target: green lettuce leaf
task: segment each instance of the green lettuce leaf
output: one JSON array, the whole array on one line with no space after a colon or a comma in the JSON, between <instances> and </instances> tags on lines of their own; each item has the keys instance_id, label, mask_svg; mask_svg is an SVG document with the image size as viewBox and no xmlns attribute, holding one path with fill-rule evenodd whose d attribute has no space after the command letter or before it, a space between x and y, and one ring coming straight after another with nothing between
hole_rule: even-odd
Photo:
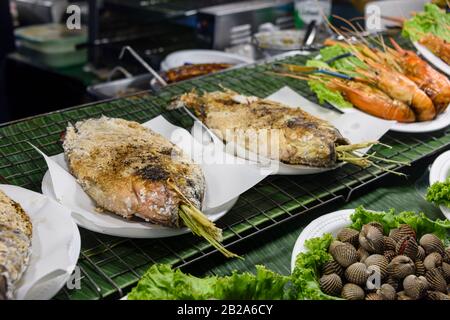
<instances>
[{"instance_id":1,"label":"green lettuce leaf","mask_svg":"<svg viewBox=\"0 0 450 320\"><path fill-rule=\"evenodd\" d=\"M332 259L332 258L328 251L329 246L333 240L333 236L330 234L326 234L320 238L314 238L306 241L305 246L309 251L298 254L296 260L295 268L292 274L292 281L296 291L298 300L338 300L339 298L327 295L322 292L318 281L321 266L326 262Z\"/></svg>"},{"instance_id":2,"label":"green lettuce leaf","mask_svg":"<svg viewBox=\"0 0 450 320\"><path fill-rule=\"evenodd\" d=\"M368 211L362 207L358 207L351 216L352 223L350 227L361 231L362 226L372 221L377 221L383 225L385 233L388 233L390 229L396 228L401 224L408 224L415 230L418 238L427 233L432 233L439 237L446 244L450 243L449 231L450 229L450 220L442 220L438 219L434 221L426 217L424 213L418 213L407 211L397 213L396 214L394 208L386 212L376 212Z\"/></svg>"},{"instance_id":3,"label":"green lettuce leaf","mask_svg":"<svg viewBox=\"0 0 450 320\"><path fill-rule=\"evenodd\" d=\"M450 207L450 178L447 178L446 181L442 182L437 182L433 184L428 188L426 196L426 200L435 204L436 205L443 205L449 207Z\"/></svg>"},{"instance_id":4,"label":"green lettuce leaf","mask_svg":"<svg viewBox=\"0 0 450 320\"><path fill-rule=\"evenodd\" d=\"M424 11L417 14L412 18L404 23L402 34L405 37L409 38L414 41L417 41L425 35L425 34L430 33L443 39L450 42L450 30L447 28L450 24L450 15L436 5L432 4L426 4Z\"/></svg>"},{"instance_id":5,"label":"green lettuce leaf","mask_svg":"<svg viewBox=\"0 0 450 320\"><path fill-rule=\"evenodd\" d=\"M151 267L128 296L128 300L176 300L180 299L189 300L219 299L224 300L234 299L269 300L287 299L292 293L287 287L290 278L271 271L262 266L256 266L256 275L246 272L242 273L234 272L230 276L220 277L211 276L211 277L200 278L184 273L179 270L173 270L170 265L160 264L156 264Z\"/></svg>"}]
</instances>

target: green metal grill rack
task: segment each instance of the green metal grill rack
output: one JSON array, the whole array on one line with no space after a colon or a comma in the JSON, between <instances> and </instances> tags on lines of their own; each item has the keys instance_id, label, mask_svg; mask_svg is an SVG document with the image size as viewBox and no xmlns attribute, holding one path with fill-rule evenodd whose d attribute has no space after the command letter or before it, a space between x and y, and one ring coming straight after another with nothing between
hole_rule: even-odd
<instances>
[{"instance_id":1,"label":"green metal grill rack","mask_svg":"<svg viewBox=\"0 0 450 320\"><path fill-rule=\"evenodd\" d=\"M268 75L266 71L271 69L271 63L262 63L228 71L172 85L156 94L142 93L124 98L87 105L43 115L0 126L0 176L10 183L40 192L42 178L47 168L45 162L27 142L31 142L50 156L62 152L60 137L68 122L75 122L82 119L104 115L143 122L161 114L174 124L187 128L192 125L192 120L180 110L166 111L165 107L176 96L192 89L211 91L220 89L220 85L242 93L262 97L268 96L284 86L289 86L308 99L317 101L305 82ZM331 172L309 176L271 176L240 196L238 202L228 214L217 222L224 231L224 243L229 247L261 232L316 209L348 200L356 190L372 186L375 182L385 178L388 174L376 168L363 169L350 165L345 165ZM217 252L206 241L190 234L172 238L143 240L120 238L99 234L81 228L82 248L78 264L81 271L81 290L62 289L56 299L90 299L119 298L126 294L150 266L155 263L168 263L178 267L184 266ZM391 146L391 149L377 146L375 150L385 158L411 162L412 166L420 160L434 156L439 152L450 148L450 134L446 130L429 134L409 134L387 133L381 141ZM287 63L303 64L308 57L294 56L284 59ZM388 165L392 170L407 170L408 168L397 165Z\"/></svg>"}]
</instances>

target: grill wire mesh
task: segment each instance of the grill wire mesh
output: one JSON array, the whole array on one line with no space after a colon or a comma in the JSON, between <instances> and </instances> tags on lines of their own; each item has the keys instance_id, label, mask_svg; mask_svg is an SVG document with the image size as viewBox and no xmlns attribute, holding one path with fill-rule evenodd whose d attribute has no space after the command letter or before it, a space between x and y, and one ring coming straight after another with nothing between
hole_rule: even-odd
<instances>
[{"instance_id":1,"label":"grill wire mesh","mask_svg":"<svg viewBox=\"0 0 450 320\"><path fill-rule=\"evenodd\" d=\"M161 114L174 124L187 128L192 125L192 120L180 110L166 111L165 107L177 95L193 89L209 91L220 89L221 85L244 94L265 97L287 85L308 99L316 101L315 97L304 82L292 79L275 77L265 73L272 68L270 63L262 63L172 85L157 94L143 93L119 99L73 108L0 126L0 176L3 181L40 192L42 178L47 169L45 162L27 141L35 145L50 156L62 152L60 137L68 122L74 123L79 120L104 115L142 122ZM323 206L348 199L355 190L368 186L378 180L385 178L387 174L376 168L361 169L352 165L345 165L330 173L307 176L272 176L242 194L233 209L217 223L224 231L224 243L228 245L240 242L267 229ZM81 272L81 290L62 288L56 299L96 299L121 297L137 282L150 265L157 263L168 263L177 266L185 266L195 260L201 259L216 251L206 241L190 234L173 238L157 239L126 239L99 234L80 228L82 247L78 265ZM446 130L427 134L402 134L388 132L381 141L393 148L374 147L379 156L400 161L409 161L414 165L419 160L450 148L450 136ZM295 56L284 59L287 63L303 64L307 58L303 56ZM390 169L406 169L398 165L388 165Z\"/></svg>"}]
</instances>

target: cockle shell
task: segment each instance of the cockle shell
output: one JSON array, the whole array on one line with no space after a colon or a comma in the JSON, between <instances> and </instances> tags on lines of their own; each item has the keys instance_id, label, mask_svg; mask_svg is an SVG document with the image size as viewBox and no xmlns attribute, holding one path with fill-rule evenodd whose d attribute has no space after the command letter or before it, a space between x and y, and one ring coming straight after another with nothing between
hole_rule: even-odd
<instances>
[{"instance_id":1,"label":"cockle shell","mask_svg":"<svg viewBox=\"0 0 450 320\"><path fill-rule=\"evenodd\" d=\"M329 248L329 253L331 254L339 244L340 245L345 244L342 242L337 240L333 240L330 245Z\"/></svg>"},{"instance_id":2,"label":"cockle shell","mask_svg":"<svg viewBox=\"0 0 450 320\"><path fill-rule=\"evenodd\" d=\"M409 275L411 275L415 273L415 264L409 257L402 255L396 257L389 263L388 268L388 274L393 277L398 279L402 279Z\"/></svg>"},{"instance_id":3,"label":"cockle shell","mask_svg":"<svg viewBox=\"0 0 450 320\"><path fill-rule=\"evenodd\" d=\"M337 296L341 293L343 286L341 278L337 274L333 273L334 274L324 275L320 278L319 282L321 290L328 295Z\"/></svg>"},{"instance_id":4,"label":"cockle shell","mask_svg":"<svg viewBox=\"0 0 450 320\"><path fill-rule=\"evenodd\" d=\"M345 268L358 261L358 255L356 250L351 244L347 243L343 243L335 246L334 246L330 252L333 257L341 266Z\"/></svg>"},{"instance_id":5,"label":"cockle shell","mask_svg":"<svg viewBox=\"0 0 450 320\"><path fill-rule=\"evenodd\" d=\"M358 255L359 259L358 257L359 262L363 262L364 263L367 257L370 255L364 248L360 247L359 247L357 251Z\"/></svg>"},{"instance_id":6,"label":"cockle shell","mask_svg":"<svg viewBox=\"0 0 450 320\"><path fill-rule=\"evenodd\" d=\"M376 292L371 292L366 295L365 300L371 300L375 301L380 300L384 300L383 297Z\"/></svg>"},{"instance_id":7,"label":"cockle shell","mask_svg":"<svg viewBox=\"0 0 450 320\"><path fill-rule=\"evenodd\" d=\"M448 283L449 281L450 283L450 264L445 262L443 262L442 265L442 274Z\"/></svg>"},{"instance_id":8,"label":"cockle shell","mask_svg":"<svg viewBox=\"0 0 450 320\"><path fill-rule=\"evenodd\" d=\"M373 226L369 225L364 225L361 230L359 237L359 244L366 250L370 253L383 253L384 249L384 237L382 232L377 228Z\"/></svg>"},{"instance_id":9,"label":"cockle shell","mask_svg":"<svg viewBox=\"0 0 450 320\"><path fill-rule=\"evenodd\" d=\"M429 300L450 300L450 296L447 294L437 291L428 291L426 297Z\"/></svg>"},{"instance_id":10,"label":"cockle shell","mask_svg":"<svg viewBox=\"0 0 450 320\"><path fill-rule=\"evenodd\" d=\"M404 279L403 284L404 291L406 295L415 300L422 298L426 293L429 287L429 285L426 278L422 276L409 275Z\"/></svg>"},{"instance_id":11,"label":"cockle shell","mask_svg":"<svg viewBox=\"0 0 450 320\"><path fill-rule=\"evenodd\" d=\"M415 263L416 272L414 273L418 276L424 276L426 272L426 269L424 265L423 261L417 260Z\"/></svg>"},{"instance_id":12,"label":"cockle shell","mask_svg":"<svg viewBox=\"0 0 450 320\"><path fill-rule=\"evenodd\" d=\"M391 285L386 283L382 285L380 289L377 290L377 294L381 296L384 300L396 300L397 296L396 289Z\"/></svg>"},{"instance_id":13,"label":"cockle shell","mask_svg":"<svg viewBox=\"0 0 450 320\"><path fill-rule=\"evenodd\" d=\"M337 235L337 239L342 242L347 242L351 244L356 247L358 244L358 242L359 232L353 229L349 228L342 228Z\"/></svg>"},{"instance_id":14,"label":"cockle shell","mask_svg":"<svg viewBox=\"0 0 450 320\"><path fill-rule=\"evenodd\" d=\"M394 229L391 229L389 236L390 237L396 242L400 241L403 238L407 236L412 236L410 237L416 238L416 233L409 225L405 224L401 224L398 228Z\"/></svg>"},{"instance_id":15,"label":"cockle shell","mask_svg":"<svg viewBox=\"0 0 450 320\"><path fill-rule=\"evenodd\" d=\"M327 275L335 273L336 274L341 277L345 276L344 275L344 270L340 264L334 260L331 260L324 263L321 269L322 273L322 275Z\"/></svg>"},{"instance_id":16,"label":"cockle shell","mask_svg":"<svg viewBox=\"0 0 450 320\"><path fill-rule=\"evenodd\" d=\"M388 277L386 280L386 284L387 284L393 287L396 291L400 289L401 288L401 284L398 279L396 279L392 277Z\"/></svg>"},{"instance_id":17,"label":"cockle shell","mask_svg":"<svg viewBox=\"0 0 450 320\"><path fill-rule=\"evenodd\" d=\"M416 260L420 260L423 261L425 259L426 255L426 253L423 247L419 245L418 248L417 257L416 255Z\"/></svg>"},{"instance_id":18,"label":"cockle shell","mask_svg":"<svg viewBox=\"0 0 450 320\"><path fill-rule=\"evenodd\" d=\"M397 299L400 300L413 300L403 291L401 291L397 293Z\"/></svg>"},{"instance_id":19,"label":"cockle shell","mask_svg":"<svg viewBox=\"0 0 450 320\"><path fill-rule=\"evenodd\" d=\"M385 278L387 274L387 268L389 263L387 259L382 255L378 254L373 254L368 257L364 262L367 267L374 265L379 267L382 279L383 278Z\"/></svg>"},{"instance_id":20,"label":"cockle shell","mask_svg":"<svg viewBox=\"0 0 450 320\"><path fill-rule=\"evenodd\" d=\"M370 274L371 273L367 270L367 266L363 263L359 262L356 262L348 267L345 271L345 278L346 278L348 282L356 284L361 286L365 286L367 280Z\"/></svg>"},{"instance_id":21,"label":"cockle shell","mask_svg":"<svg viewBox=\"0 0 450 320\"><path fill-rule=\"evenodd\" d=\"M413 260L413 261L416 259L418 251L418 245L414 237L408 236L406 236L397 242L396 249L396 254L399 255L403 255L407 256Z\"/></svg>"},{"instance_id":22,"label":"cockle shell","mask_svg":"<svg viewBox=\"0 0 450 320\"><path fill-rule=\"evenodd\" d=\"M440 292L447 293L447 284L441 272L438 268L436 268L426 272L425 277L430 285L430 289L434 291L438 291Z\"/></svg>"},{"instance_id":23,"label":"cockle shell","mask_svg":"<svg viewBox=\"0 0 450 320\"><path fill-rule=\"evenodd\" d=\"M424 248L427 255L431 253L436 252L440 254L441 256L445 254L445 250L444 246L442 242L436 235L432 234L426 234L421 237L420 241L420 245Z\"/></svg>"},{"instance_id":24,"label":"cockle shell","mask_svg":"<svg viewBox=\"0 0 450 320\"><path fill-rule=\"evenodd\" d=\"M387 251L385 251L384 254L383 254L388 261L388 262L392 261L393 258L397 256L396 255L395 251L389 250Z\"/></svg>"},{"instance_id":25,"label":"cockle shell","mask_svg":"<svg viewBox=\"0 0 450 320\"><path fill-rule=\"evenodd\" d=\"M365 298L365 294L363 289L359 286L355 284L351 283L346 283L348 284L345 284L342 290L341 295L344 299L351 300L362 300Z\"/></svg>"},{"instance_id":26,"label":"cockle shell","mask_svg":"<svg viewBox=\"0 0 450 320\"><path fill-rule=\"evenodd\" d=\"M384 240L385 248L383 248L387 251L395 251L396 249L396 242L393 238L386 236L384 236Z\"/></svg>"},{"instance_id":27,"label":"cockle shell","mask_svg":"<svg viewBox=\"0 0 450 320\"><path fill-rule=\"evenodd\" d=\"M374 221L370 222L366 225L368 225L372 226L378 229L378 231L379 229L381 233L384 234L384 228L382 224L378 222Z\"/></svg>"},{"instance_id":28,"label":"cockle shell","mask_svg":"<svg viewBox=\"0 0 450 320\"><path fill-rule=\"evenodd\" d=\"M439 253L435 252L433 252L428 255L425 258L423 262L425 267L427 270L431 270L435 268L440 267L442 264L442 257Z\"/></svg>"}]
</instances>

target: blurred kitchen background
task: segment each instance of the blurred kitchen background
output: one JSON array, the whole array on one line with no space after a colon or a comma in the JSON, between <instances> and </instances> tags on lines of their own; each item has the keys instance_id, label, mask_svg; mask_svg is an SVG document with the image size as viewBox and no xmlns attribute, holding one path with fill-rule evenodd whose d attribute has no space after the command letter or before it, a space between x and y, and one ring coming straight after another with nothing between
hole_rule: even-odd
<instances>
[{"instance_id":1,"label":"blurred kitchen background","mask_svg":"<svg viewBox=\"0 0 450 320\"><path fill-rule=\"evenodd\" d=\"M265 0L253 1L219 0L102 0L80 1L56 0L0 0L0 123L102 99L112 98L143 90L157 90L158 83L151 83L153 75L128 51L119 59L123 46L130 46L151 67L159 73L187 63L227 62L233 64L246 63L296 49L313 50L320 38L330 35L325 23L320 24L321 12L330 17L335 14L349 19L364 16L364 7L368 1L342 0L338 1L324 0ZM65 24L70 15L66 11L69 5L76 5L80 10L81 30L69 30ZM277 39L258 35L296 29L292 33ZM213 51L178 51L190 49L204 49ZM319 3L321 11L314 10L314 3ZM298 11L303 9L302 16Z\"/></svg>"}]
</instances>

